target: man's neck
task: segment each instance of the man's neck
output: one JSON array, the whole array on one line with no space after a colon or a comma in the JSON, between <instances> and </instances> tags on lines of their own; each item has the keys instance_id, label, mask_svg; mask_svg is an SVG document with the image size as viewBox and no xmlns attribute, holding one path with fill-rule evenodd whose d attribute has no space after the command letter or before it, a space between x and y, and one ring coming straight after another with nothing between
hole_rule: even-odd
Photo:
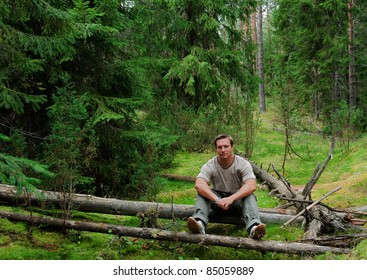
<instances>
[{"instance_id":1,"label":"man's neck","mask_svg":"<svg viewBox=\"0 0 367 280\"><path fill-rule=\"evenodd\" d=\"M230 167L231 166L233 162L235 157L234 157L233 153L231 156L225 159L220 159L222 158L218 157L218 162L222 168L226 169Z\"/></svg>"}]
</instances>

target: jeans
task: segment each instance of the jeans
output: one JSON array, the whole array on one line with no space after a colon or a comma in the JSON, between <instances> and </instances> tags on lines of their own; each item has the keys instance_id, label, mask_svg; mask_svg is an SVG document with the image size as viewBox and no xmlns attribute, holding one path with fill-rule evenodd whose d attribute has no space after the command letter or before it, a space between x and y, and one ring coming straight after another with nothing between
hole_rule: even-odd
<instances>
[{"instance_id":1,"label":"jeans","mask_svg":"<svg viewBox=\"0 0 367 280\"><path fill-rule=\"evenodd\" d=\"M206 226L209 221L209 215L212 210L214 213L218 212L221 214L233 215L240 214L239 220L242 218L248 231L254 224L261 224L257 203L256 195L252 194L242 199L235 201L228 210L224 210L219 207L213 202L199 195L196 196L195 212L192 217L196 219L201 219ZM213 194L214 193L220 198L226 197L230 195L229 193L225 193L212 190Z\"/></svg>"}]
</instances>

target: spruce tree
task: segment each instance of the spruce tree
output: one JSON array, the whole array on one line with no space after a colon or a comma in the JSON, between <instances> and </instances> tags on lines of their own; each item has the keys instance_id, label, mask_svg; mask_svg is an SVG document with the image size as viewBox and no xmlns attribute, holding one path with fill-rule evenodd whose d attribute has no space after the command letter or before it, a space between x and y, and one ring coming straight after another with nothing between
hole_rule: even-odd
<instances>
[{"instance_id":1,"label":"spruce tree","mask_svg":"<svg viewBox=\"0 0 367 280\"><path fill-rule=\"evenodd\" d=\"M278 52L278 61L289 68L288 72L292 71L294 90L298 92L297 96L298 102L306 112L312 113L311 107L316 118L320 116L327 122L332 119L333 114L339 110L343 110L342 103L348 99L348 82L347 78L348 68L348 37L347 2L338 0L314 1L297 1L281 0L275 14L274 21L281 48ZM342 131L334 127L335 121L327 123L334 134Z\"/></svg>"},{"instance_id":2,"label":"spruce tree","mask_svg":"<svg viewBox=\"0 0 367 280\"><path fill-rule=\"evenodd\" d=\"M143 31L144 37L138 31L139 37L134 37L135 41L144 40L149 42L147 48L140 50L143 56L155 55L151 61L153 69L157 69L153 82L156 97L155 110L151 110L152 115L182 136L182 142L188 148L204 150L215 134L224 129L228 132L238 130L237 124L241 124L237 109L245 103L251 103L256 101L254 95L257 88L256 73L252 63L251 55L255 52L254 45L246 41L243 30L243 23L249 20L249 14L256 9L256 1L205 1L177 0L175 1L152 1L135 3L134 9L138 24L133 27ZM143 17L149 19L144 21ZM233 106L237 107L232 111Z\"/></svg>"},{"instance_id":3,"label":"spruce tree","mask_svg":"<svg viewBox=\"0 0 367 280\"><path fill-rule=\"evenodd\" d=\"M139 55L130 47L129 36L131 29L131 6L116 0L106 1L55 1L36 0L32 1L10 1L6 0L1 2L2 13L0 23L1 42L4 50L1 54L1 64L0 83L1 91L0 105L2 120L1 133L11 136L19 131L25 135L23 147L30 157L49 163L57 178L71 172L76 175L73 180L67 179L61 185L73 182L72 190L102 194L102 186L115 187L116 193L124 193L124 186L130 186L134 176L144 164L148 149L160 150L157 139L168 133L161 131L158 125L146 125L142 114L136 114L151 102L149 86L145 81L146 73L142 67L136 66L133 59ZM79 110L81 97L88 115L83 116L64 112ZM95 156L85 160L77 151L86 151L91 147L96 150L87 153ZM81 185L81 178L94 178L93 185ZM63 169L56 164L57 160L68 162ZM127 147L134 143L135 149L125 150L120 147ZM173 140L168 140L163 142L170 146ZM47 183L50 188L55 185L52 181ZM80 128L84 132L76 138ZM160 160L151 164L160 166ZM163 156L170 149L163 149ZM69 122L72 115L75 121ZM49 151L58 152L57 156ZM70 143L69 147L61 143ZM51 148L57 146L58 150ZM131 158L132 162L125 160ZM144 188L150 185L146 183Z\"/></svg>"}]
</instances>

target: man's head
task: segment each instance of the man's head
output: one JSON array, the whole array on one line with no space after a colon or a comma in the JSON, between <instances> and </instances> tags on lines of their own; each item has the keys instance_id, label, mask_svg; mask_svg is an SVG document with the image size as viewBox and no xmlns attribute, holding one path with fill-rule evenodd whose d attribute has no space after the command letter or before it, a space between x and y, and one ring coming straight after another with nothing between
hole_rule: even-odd
<instances>
[{"instance_id":1,"label":"man's head","mask_svg":"<svg viewBox=\"0 0 367 280\"><path fill-rule=\"evenodd\" d=\"M216 137L214 143L219 160L223 161L230 160L233 158L233 138L230 136L225 134L221 134Z\"/></svg>"},{"instance_id":2,"label":"man's head","mask_svg":"<svg viewBox=\"0 0 367 280\"><path fill-rule=\"evenodd\" d=\"M225 139L229 139L231 147L233 147L234 141L233 143L233 139L230 135L224 134L220 134L215 138L214 142L214 146L217 148L217 141L220 140Z\"/></svg>"}]
</instances>

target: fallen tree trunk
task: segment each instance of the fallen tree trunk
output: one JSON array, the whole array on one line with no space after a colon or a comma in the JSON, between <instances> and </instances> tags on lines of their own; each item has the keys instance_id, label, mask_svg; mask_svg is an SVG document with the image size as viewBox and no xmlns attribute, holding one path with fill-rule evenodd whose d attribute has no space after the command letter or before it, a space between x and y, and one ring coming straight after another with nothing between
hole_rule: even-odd
<instances>
[{"instance_id":1,"label":"fallen tree trunk","mask_svg":"<svg viewBox=\"0 0 367 280\"><path fill-rule=\"evenodd\" d=\"M95 232L140 238L145 239L150 239L199 244L202 245L210 245L230 247L238 249L251 249L264 252L293 253L298 254L322 254L327 252L331 252L337 254L350 253L351 249L329 247L295 242L281 242L264 240L258 241L248 238L205 234L207 235L193 234L185 232L177 232L165 230L149 228L143 228L129 227L111 224L66 220L48 217L38 217L19 214L0 211L0 217L6 218L13 221L19 221L31 223L34 225L46 225L58 228L79 230Z\"/></svg>"},{"instance_id":2,"label":"fallen tree trunk","mask_svg":"<svg viewBox=\"0 0 367 280\"><path fill-rule=\"evenodd\" d=\"M289 191L288 187L280 180L277 179L271 174L265 170L261 168L251 161L247 159L250 163L253 169L254 173L256 177L261 183L266 185L271 189L271 193L278 194L282 196L292 198L293 194Z\"/></svg>"},{"instance_id":3,"label":"fallen tree trunk","mask_svg":"<svg viewBox=\"0 0 367 280\"><path fill-rule=\"evenodd\" d=\"M348 235L326 236L319 237L311 239L304 239L303 238L302 243L308 243L315 244L323 246L340 247L345 247L343 248L350 247L348 248L353 247L361 241L367 239L367 234L350 234Z\"/></svg>"},{"instance_id":4,"label":"fallen tree trunk","mask_svg":"<svg viewBox=\"0 0 367 280\"><path fill-rule=\"evenodd\" d=\"M110 198L103 198L90 195L80 194L72 194L71 203L73 209L85 212L91 212L109 214L116 214L120 215L133 216L155 212L157 217L167 219L179 218L180 219L185 219L191 216L194 212L194 205L173 204L135 201L129 201ZM260 209L260 218L265 223L281 224L294 217L294 212L280 209L279 210L269 209ZM31 205L60 207L60 203L61 193L49 191L40 191L36 194L31 194ZM25 203L24 197L17 194L16 187L5 185L0 185L0 201L12 203ZM243 223L239 217L230 215L222 216L220 215L210 216L211 222L218 223L236 224L243 225ZM303 217L298 217L294 223L299 224L303 222Z\"/></svg>"},{"instance_id":5,"label":"fallen tree trunk","mask_svg":"<svg viewBox=\"0 0 367 280\"><path fill-rule=\"evenodd\" d=\"M162 174L160 175L164 178L175 180L187 182L195 182L196 178L191 176L187 176L172 174Z\"/></svg>"}]
</instances>

